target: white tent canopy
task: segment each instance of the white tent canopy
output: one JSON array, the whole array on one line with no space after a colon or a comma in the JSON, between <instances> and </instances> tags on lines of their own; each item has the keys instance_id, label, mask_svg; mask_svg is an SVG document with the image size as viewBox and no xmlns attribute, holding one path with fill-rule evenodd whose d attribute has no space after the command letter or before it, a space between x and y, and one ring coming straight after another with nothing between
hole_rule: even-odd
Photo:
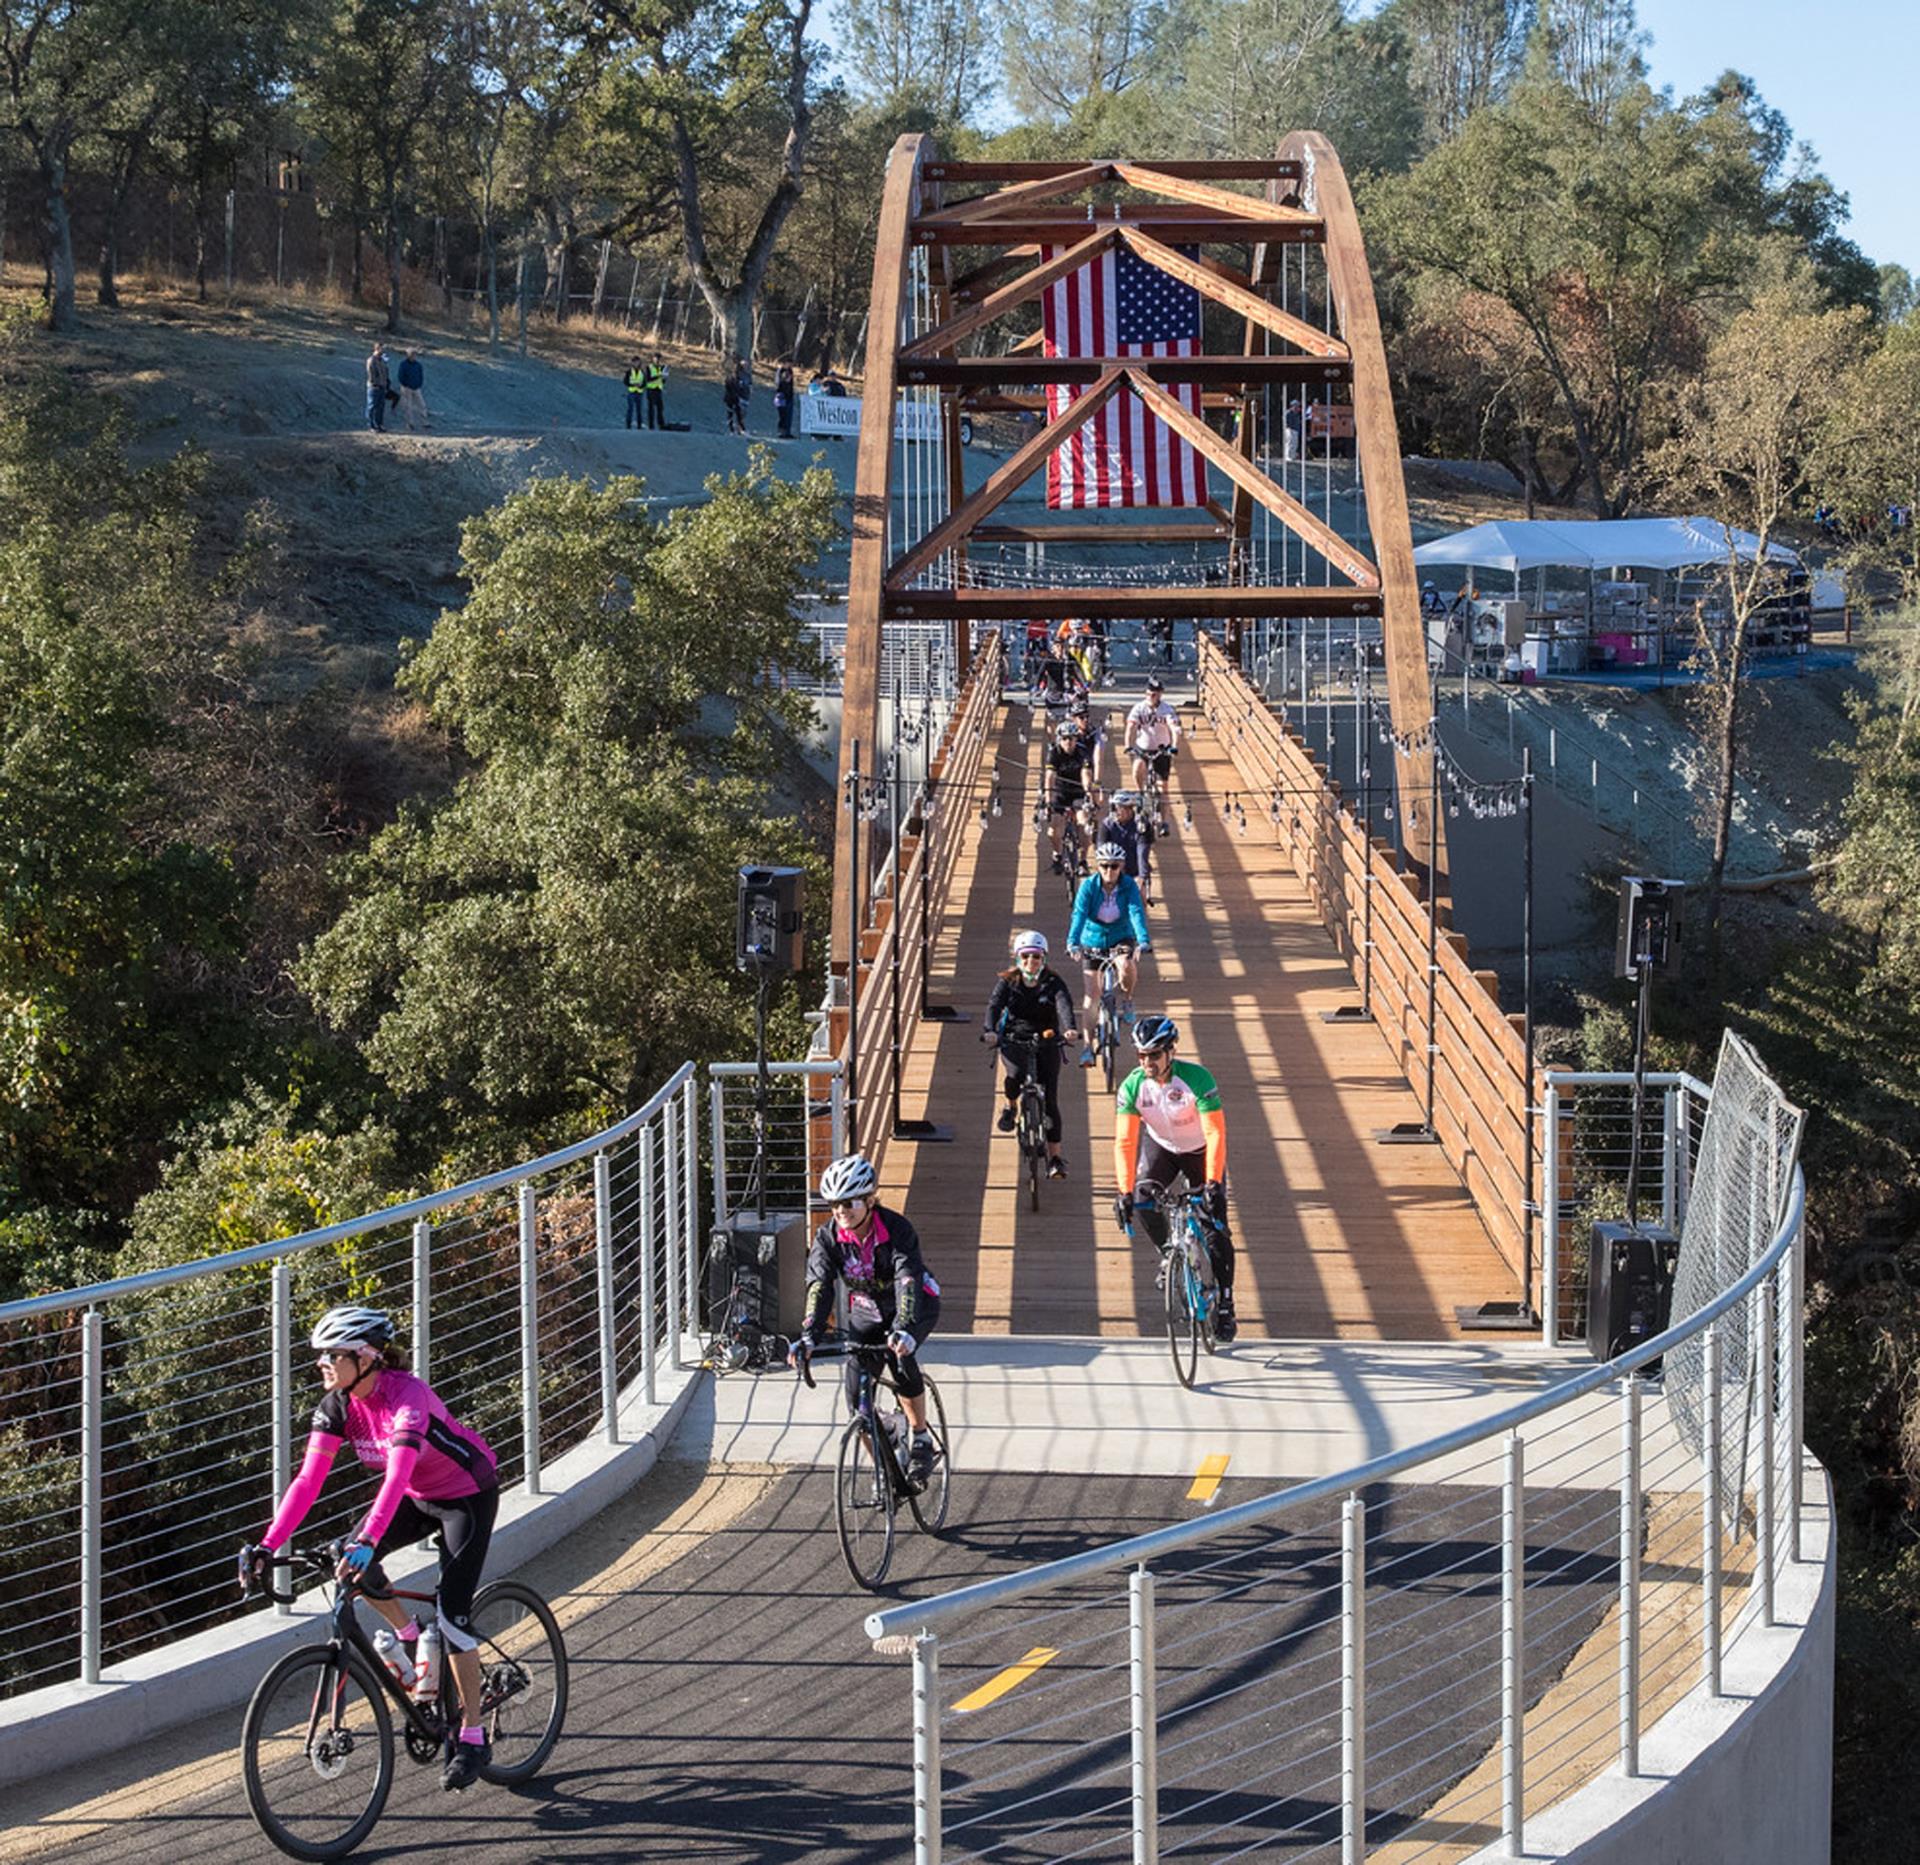
<instances>
[{"instance_id":1,"label":"white tent canopy","mask_svg":"<svg viewBox=\"0 0 1920 1865\"><path fill-rule=\"evenodd\" d=\"M1625 567L1668 570L1726 562L1730 533L1719 521L1703 516L1684 517L1606 521L1500 521L1485 523L1417 547L1413 555L1417 566L1458 565L1518 572L1547 566L1594 571ZM1751 561L1759 550L1756 536L1735 529L1730 536L1739 559ZM1798 554L1778 543L1768 545L1769 561L1797 565Z\"/></svg>"}]
</instances>

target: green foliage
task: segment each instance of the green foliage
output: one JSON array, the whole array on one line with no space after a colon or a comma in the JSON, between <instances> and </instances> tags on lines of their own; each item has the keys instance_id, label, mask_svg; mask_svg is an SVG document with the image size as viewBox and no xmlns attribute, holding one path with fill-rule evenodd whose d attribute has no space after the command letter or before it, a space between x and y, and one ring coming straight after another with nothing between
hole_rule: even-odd
<instances>
[{"instance_id":1,"label":"green foliage","mask_svg":"<svg viewBox=\"0 0 1920 1865\"><path fill-rule=\"evenodd\" d=\"M1503 103L1481 110L1406 176L1387 179L1368 192L1368 236L1404 276L1411 320L1436 332L1427 365L1445 377L1447 330L1465 326L1474 339L1457 347L1472 372L1521 384L1537 373L1542 390L1516 390L1532 421L1549 415L1540 441L1573 462L1599 516L1619 516L1646 492L1646 457L1728 313L1769 280L1811 264L1816 280L1834 277L1837 204L1816 175L1785 167L1792 139L1747 81L1731 74L1709 93L1677 104L1645 85L1617 33L1601 32L1579 62L1580 78L1560 76L1544 50Z\"/></svg>"},{"instance_id":2,"label":"green foliage","mask_svg":"<svg viewBox=\"0 0 1920 1865\"><path fill-rule=\"evenodd\" d=\"M208 976L232 967L244 946L245 883L223 851L196 841L179 776L184 698L211 674L206 587L194 569L193 460L141 472L128 467L118 418L51 379L30 374L0 400L0 1220L31 1206L116 1208L173 1121L196 1109L230 1062L235 1038L223 1006L204 992Z\"/></svg>"},{"instance_id":3,"label":"green foliage","mask_svg":"<svg viewBox=\"0 0 1920 1865\"><path fill-rule=\"evenodd\" d=\"M776 679L813 661L793 606L832 527L833 482L819 470L783 484L762 455L743 476L710 482L708 503L657 522L645 516L637 483L541 482L468 528L465 558L474 593L413 657L404 678L478 760L449 799L407 812L349 866L349 905L305 955L299 975L331 1023L351 1033L418 1128L457 1148L485 1136L534 1140L635 1106L687 1054L724 1054L749 1040L751 999L732 967L731 919L737 866L758 859L819 866L803 826L777 809L766 784L786 738L811 724L810 706Z\"/></svg>"}]
</instances>

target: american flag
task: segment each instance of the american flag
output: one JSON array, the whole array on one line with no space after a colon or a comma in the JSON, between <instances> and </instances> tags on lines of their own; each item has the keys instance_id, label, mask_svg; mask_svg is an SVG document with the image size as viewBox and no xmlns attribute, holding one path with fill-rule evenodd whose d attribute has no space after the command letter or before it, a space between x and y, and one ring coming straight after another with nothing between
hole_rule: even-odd
<instances>
[{"instance_id":1,"label":"american flag","mask_svg":"<svg viewBox=\"0 0 1920 1865\"><path fill-rule=\"evenodd\" d=\"M1120 247L1111 249L1048 288L1043 301L1045 353L1049 356L1188 356L1197 352L1201 333L1201 294ZM1204 460L1152 414L1130 388L1124 388L1048 457L1048 505L1052 508L1202 505L1209 496ZM1058 419L1086 389L1055 384L1048 389L1049 419ZM1196 417L1202 412L1199 385L1182 383L1171 390ZM1042 257L1053 258L1061 248L1047 248Z\"/></svg>"}]
</instances>

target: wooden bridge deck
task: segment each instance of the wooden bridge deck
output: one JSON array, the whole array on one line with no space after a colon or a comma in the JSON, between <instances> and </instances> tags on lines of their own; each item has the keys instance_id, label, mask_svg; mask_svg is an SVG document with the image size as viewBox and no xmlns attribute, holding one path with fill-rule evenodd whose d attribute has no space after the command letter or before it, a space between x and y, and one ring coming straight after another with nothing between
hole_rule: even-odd
<instances>
[{"instance_id":1,"label":"wooden bridge deck","mask_svg":"<svg viewBox=\"0 0 1920 1865\"><path fill-rule=\"evenodd\" d=\"M1250 811L1244 837L1222 819L1222 798L1239 784L1230 762L1202 724L1177 761L1173 835L1158 846L1153 956L1144 965L1137 1003L1176 1017L1185 1054L1216 1074L1226 1103L1241 1337L1425 1340L1456 1337L1454 1305L1515 1298L1519 1289L1438 1147L1375 1144L1373 1130L1419 1119L1420 1107L1371 1024L1327 1025L1320 1013L1358 1000L1356 988L1300 885L1268 838L1264 806ZM1140 1335L1163 1325L1150 1248L1129 1244L1112 1220L1111 1102L1097 1071L1063 1071L1063 1145L1071 1177L1044 1185L1039 1213L1027 1209L1015 1139L990 1130L998 1105L981 1036L981 1013L1014 927L1037 923L1061 954L1069 918L1067 894L1030 822L1042 743L1020 744L1025 707L1007 711L996 744L1005 813L983 829L970 811L948 912L933 951L928 996L968 1012L967 1024L917 1024L903 1070L902 1112L951 1127L952 1143L888 1142L880 1158L884 1197L906 1202L943 1289L942 1332ZM1193 830L1180 828L1181 800L1192 801ZM1102 778L1117 782L1110 746Z\"/></svg>"}]
</instances>

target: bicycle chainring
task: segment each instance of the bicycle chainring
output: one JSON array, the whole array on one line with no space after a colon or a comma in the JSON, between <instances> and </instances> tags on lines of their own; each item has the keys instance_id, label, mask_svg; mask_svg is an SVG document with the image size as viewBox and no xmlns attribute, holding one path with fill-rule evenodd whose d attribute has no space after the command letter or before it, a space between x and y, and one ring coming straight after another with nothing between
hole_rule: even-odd
<instances>
[{"instance_id":1,"label":"bicycle chainring","mask_svg":"<svg viewBox=\"0 0 1920 1865\"><path fill-rule=\"evenodd\" d=\"M431 1706L418 1706L425 1725L414 1717L406 1718L404 1724L405 1740L408 1754L415 1762L425 1765L437 1760L444 1751L446 1732L438 1704Z\"/></svg>"}]
</instances>

